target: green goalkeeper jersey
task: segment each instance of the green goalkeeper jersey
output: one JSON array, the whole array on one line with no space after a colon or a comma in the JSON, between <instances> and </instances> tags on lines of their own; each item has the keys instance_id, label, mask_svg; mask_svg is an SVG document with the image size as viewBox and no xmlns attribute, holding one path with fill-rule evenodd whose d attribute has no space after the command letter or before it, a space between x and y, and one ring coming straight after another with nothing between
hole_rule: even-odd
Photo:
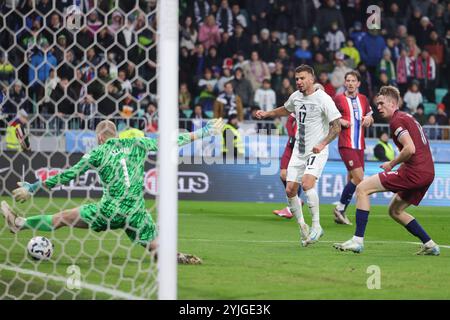
<instances>
[{"instance_id":1,"label":"green goalkeeper jersey","mask_svg":"<svg viewBox=\"0 0 450 320\"><path fill-rule=\"evenodd\" d=\"M148 152L158 150L158 139L144 138L135 138L119 139L115 138L109 139L103 144L95 148L89 153L84 155L77 164L59 174L47 179L44 184L50 189L59 184L67 184L72 180L83 174L89 169L94 169L97 171L103 186L103 195L101 201L101 213L108 216L114 214L127 215L131 213L144 212L145 208L143 193L144 179L144 165ZM179 146L189 143L191 141L189 133L179 134L178 141Z\"/></svg>"}]
</instances>

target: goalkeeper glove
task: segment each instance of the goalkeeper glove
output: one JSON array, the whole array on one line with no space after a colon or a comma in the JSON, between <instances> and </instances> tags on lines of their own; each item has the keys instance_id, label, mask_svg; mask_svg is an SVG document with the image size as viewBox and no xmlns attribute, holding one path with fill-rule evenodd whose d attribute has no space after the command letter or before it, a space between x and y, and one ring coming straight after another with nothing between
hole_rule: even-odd
<instances>
[{"instance_id":1,"label":"goalkeeper glove","mask_svg":"<svg viewBox=\"0 0 450 320\"><path fill-rule=\"evenodd\" d=\"M206 125L202 128L197 130L194 132L196 136L200 139L206 137L217 134L220 134L222 130L224 124L222 118L218 118L220 119L212 119L208 121Z\"/></svg>"},{"instance_id":2,"label":"goalkeeper glove","mask_svg":"<svg viewBox=\"0 0 450 320\"><path fill-rule=\"evenodd\" d=\"M29 199L42 185L42 181L38 179L38 181L32 184L31 184L27 182L18 182L18 184L19 188L16 188L13 192L13 196L15 200L20 202L22 203Z\"/></svg>"}]
</instances>

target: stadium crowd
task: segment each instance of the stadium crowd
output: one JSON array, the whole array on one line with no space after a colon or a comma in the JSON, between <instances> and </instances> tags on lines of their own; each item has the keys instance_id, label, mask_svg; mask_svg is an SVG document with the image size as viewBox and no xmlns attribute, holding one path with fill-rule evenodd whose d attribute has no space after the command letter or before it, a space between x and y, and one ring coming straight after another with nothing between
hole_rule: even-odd
<instances>
[{"instance_id":1,"label":"stadium crowd","mask_svg":"<svg viewBox=\"0 0 450 320\"><path fill-rule=\"evenodd\" d=\"M449 125L450 99L448 92L450 69L450 2L434 0L394 0L388 1L336 0L180 0L180 84L179 99L180 117L198 121L212 117L236 115L239 122L254 121L255 110L270 110L283 104L295 89L294 68L303 63L312 65L319 81L331 97L343 91L345 73L352 69L358 70L362 76L360 92L368 96L371 102L380 86L390 84L398 86L403 98L402 110L409 112L425 127L430 139L449 139L449 132L438 126ZM2 112L10 121L20 108L31 114L40 114L31 126L42 127L47 124L60 129L62 119L70 118L68 128L93 128L100 117L111 116L120 124L121 120L133 118L132 125L150 132L157 131L156 80L156 25L155 0L117 1L98 0L96 9L90 0L81 1L80 5L86 19L79 31L67 30L62 14L73 1L29 0L2 1L0 9L2 16L0 28L0 71ZM368 30L366 8L373 3L381 8L381 27ZM190 122L180 121L180 127L191 129ZM375 122L383 122L373 107ZM283 128L276 118L272 127Z\"/></svg>"}]
</instances>

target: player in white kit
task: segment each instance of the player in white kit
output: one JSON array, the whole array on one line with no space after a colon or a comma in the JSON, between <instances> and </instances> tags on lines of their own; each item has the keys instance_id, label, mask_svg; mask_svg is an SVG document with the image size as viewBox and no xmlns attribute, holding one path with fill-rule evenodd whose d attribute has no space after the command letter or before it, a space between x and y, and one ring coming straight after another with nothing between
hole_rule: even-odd
<instances>
[{"instance_id":1,"label":"player in white kit","mask_svg":"<svg viewBox=\"0 0 450 320\"><path fill-rule=\"evenodd\" d=\"M328 157L328 144L338 136L341 129L340 120L341 114L330 96L323 90L314 88L314 71L309 65L300 65L295 71L297 89L289 98L283 106L268 112L262 111L257 111L256 115L259 119L286 116L294 112L296 116L298 127L296 135L296 142L287 172L287 181L286 192L289 208L296 218L300 228L301 242L303 246L316 242L323 234L323 230L320 225L319 198L315 186L316 182L320 177ZM300 184L305 194L312 217L312 224L311 228L305 223L301 206L297 194Z\"/></svg>"}]
</instances>

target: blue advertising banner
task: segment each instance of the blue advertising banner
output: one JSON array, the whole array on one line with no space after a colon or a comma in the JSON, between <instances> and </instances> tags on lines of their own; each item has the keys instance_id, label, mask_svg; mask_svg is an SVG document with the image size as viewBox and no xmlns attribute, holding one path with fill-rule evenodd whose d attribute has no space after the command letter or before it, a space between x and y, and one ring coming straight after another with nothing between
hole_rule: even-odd
<instances>
[{"instance_id":1,"label":"blue advertising banner","mask_svg":"<svg viewBox=\"0 0 450 320\"><path fill-rule=\"evenodd\" d=\"M288 138L287 136L265 135L247 135L242 137L244 144L246 157L259 159L270 158L281 158ZM180 156L185 158L198 157L215 157L221 155L221 138L217 136L196 141L180 148ZM66 146L66 152L70 153L79 152L84 153L90 150L97 145L95 134L93 131L70 130L65 132ZM436 162L450 163L450 142L446 141L431 141L430 143L435 163ZM377 139L366 139L365 160L376 160L373 155L373 150L378 141ZM338 149L337 139L329 145L329 160L336 160L340 161L340 157ZM155 134L148 135L148 137L157 138Z\"/></svg>"}]
</instances>

